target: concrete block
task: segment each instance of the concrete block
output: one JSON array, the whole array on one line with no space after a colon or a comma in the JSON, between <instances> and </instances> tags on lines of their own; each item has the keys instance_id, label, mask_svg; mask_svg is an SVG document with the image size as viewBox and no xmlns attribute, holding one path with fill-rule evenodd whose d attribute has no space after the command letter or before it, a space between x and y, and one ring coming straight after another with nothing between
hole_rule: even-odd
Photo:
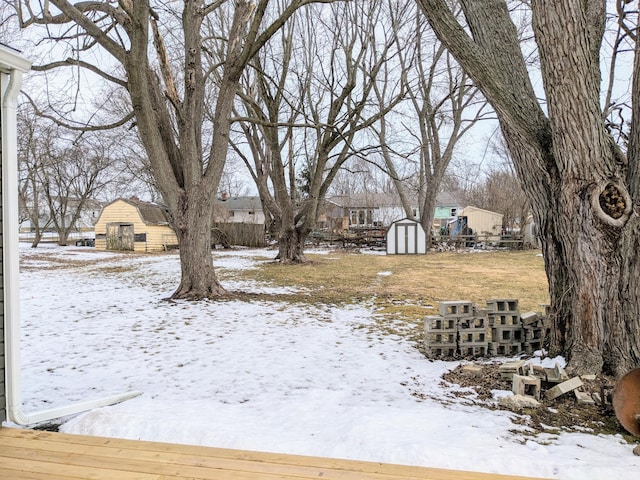
<instances>
[{"instance_id":1,"label":"concrete block","mask_svg":"<svg viewBox=\"0 0 640 480\"><path fill-rule=\"evenodd\" d=\"M446 319L441 316L426 316L424 322L424 327L425 331L455 331L457 327L457 319L453 318L446 318Z\"/></svg>"},{"instance_id":2,"label":"concrete block","mask_svg":"<svg viewBox=\"0 0 640 480\"><path fill-rule=\"evenodd\" d=\"M565 370L556 362L554 368L543 368L546 376L546 381L552 383L560 383L565 381L569 379L569 377Z\"/></svg>"},{"instance_id":3,"label":"concrete block","mask_svg":"<svg viewBox=\"0 0 640 480\"><path fill-rule=\"evenodd\" d=\"M514 374L520 375L524 375L523 369L526 362L523 360L518 361L510 362L502 364L504 365L499 366L498 370L502 378L506 380L512 380Z\"/></svg>"},{"instance_id":4,"label":"concrete block","mask_svg":"<svg viewBox=\"0 0 640 480\"><path fill-rule=\"evenodd\" d=\"M457 335L455 332L439 331L435 331L433 332L427 332L424 338L425 344L431 345L450 344L455 344L457 339Z\"/></svg>"},{"instance_id":5,"label":"concrete block","mask_svg":"<svg viewBox=\"0 0 640 480\"><path fill-rule=\"evenodd\" d=\"M487 344L482 345L477 343L465 344L461 343L459 346L459 351L461 356L466 357L486 357L488 353L488 349Z\"/></svg>"},{"instance_id":6,"label":"concrete block","mask_svg":"<svg viewBox=\"0 0 640 480\"><path fill-rule=\"evenodd\" d=\"M465 318L459 320L458 327L460 329L486 329L488 321L487 317L479 316Z\"/></svg>"},{"instance_id":7,"label":"concrete block","mask_svg":"<svg viewBox=\"0 0 640 480\"><path fill-rule=\"evenodd\" d=\"M462 367L462 369L463 373L467 373L476 376L482 376L483 372L483 367L473 364L467 364Z\"/></svg>"},{"instance_id":8,"label":"concrete block","mask_svg":"<svg viewBox=\"0 0 640 480\"><path fill-rule=\"evenodd\" d=\"M489 312L490 323L493 326L516 326L521 327L520 316L517 314L508 313L500 312Z\"/></svg>"},{"instance_id":9,"label":"concrete block","mask_svg":"<svg viewBox=\"0 0 640 480\"><path fill-rule=\"evenodd\" d=\"M531 365L530 373L529 374L537 377L541 379L542 380L546 380L546 375L542 366L535 365Z\"/></svg>"},{"instance_id":10,"label":"concrete block","mask_svg":"<svg viewBox=\"0 0 640 480\"><path fill-rule=\"evenodd\" d=\"M526 325L527 326L532 326L537 324L539 320L539 318L538 313L532 311L521 314L520 317L522 324Z\"/></svg>"},{"instance_id":11,"label":"concrete block","mask_svg":"<svg viewBox=\"0 0 640 480\"><path fill-rule=\"evenodd\" d=\"M450 358L454 358L457 353L457 345L443 345L435 345L433 346L429 345L425 345L425 353L427 357L433 359Z\"/></svg>"},{"instance_id":12,"label":"concrete block","mask_svg":"<svg viewBox=\"0 0 640 480\"><path fill-rule=\"evenodd\" d=\"M463 300L456 301L450 301L440 302L439 307L439 312L441 316L446 317L470 317L474 316L475 312L475 307L473 303L469 301Z\"/></svg>"},{"instance_id":13,"label":"concrete block","mask_svg":"<svg viewBox=\"0 0 640 480\"><path fill-rule=\"evenodd\" d=\"M518 299L493 299L491 300L487 300L487 310L495 312L505 312L518 313Z\"/></svg>"},{"instance_id":14,"label":"concrete block","mask_svg":"<svg viewBox=\"0 0 640 480\"><path fill-rule=\"evenodd\" d=\"M523 342L524 338L524 332L520 326L514 326L508 325L504 326L495 324L491 329L492 341L497 342L502 344L519 343Z\"/></svg>"},{"instance_id":15,"label":"concrete block","mask_svg":"<svg viewBox=\"0 0 640 480\"><path fill-rule=\"evenodd\" d=\"M546 397L549 399L554 399L562 395L581 387L583 383L579 377L574 377L557 385L550 389L546 393Z\"/></svg>"},{"instance_id":16,"label":"concrete block","mask_svg":"<svg viewBox=\"0 0 640 480\"><path fill-rule=\"evenodd\" d=\"M465 330L458 330L459 337L459 341L463 343L471 343L486 344L488 340L486 330L482 329L469 329Z\"/></svg>"},{"instance_id":17,"label":"concrete block","mask_svg":"<svg viewBox=\"0 0 640 480\"><path fill-rule=\"evenodd\" d=\"M534 327L527 326L523 327L524 335L525 340L530 342L537 341L541 341L542 337L543 329L540 327Z\"/></svg>"},{"instance_id":18,"label":"concrete block","mask_svg":"<svg viewBox=\"0 0 640 480\"><path fill-rule=\"evenodd\" d=\"M593 381L597 378L595 374L587 374L579 376L581 379L587 381Z\"/></svg>"},{"instance_id":19,"label":"concrete block","mask_svg":"<svg viewBox=\"0 0 640 480\"><path fill-rule=\"evenodd\" d=\"M578 402L578 403L595 405L595 399L589 393L576 390L574 390L574 393Z\"/></svg>"},{"instance_id":20,"label":"concrete block","mask_svg":"<svg viewBox=\"0 0 640 480\"><path fill-rule=\"evenodd\" d=\"M529 396L534 398L539 401L540 398L541 382L539 378L532 376L525 376L514 374L512 378L512 391L517 395Z\"/></svg>"}]
</instances>

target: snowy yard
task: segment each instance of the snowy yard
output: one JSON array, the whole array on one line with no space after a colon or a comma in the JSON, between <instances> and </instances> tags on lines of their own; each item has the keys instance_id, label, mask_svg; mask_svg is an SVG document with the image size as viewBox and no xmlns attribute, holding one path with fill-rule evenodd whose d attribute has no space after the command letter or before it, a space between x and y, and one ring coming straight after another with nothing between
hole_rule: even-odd
<instances>
[{"instance_id":1,"label":"snowy yard","mask_svg":"<svg viewBox=\"0 0 640 480\"><path fill-rule=\"evenodd\" d=\"M375 334L372 306L298 305L271 301L165 302L179 282L178 254L139 256L95 252L91 249L44 246L35 250L21 244L21 302L24 411L28 413L133 390L143 391L143 395L115 406L98 409L64 420L62 432L245 449L568 479L640 478L640 460L621 436L605 436L579 432L531 436L509 419L513 414L475 406L472 397L456 398L455 388L441 385L440 375L458 364L429 361L403 338ZM261 250L214 251L216 265L225 269L251 269L261 257L275 254ZM224 281L224 287L255 292L281 292L265 284Z\"/></svg>"}]
</instances>

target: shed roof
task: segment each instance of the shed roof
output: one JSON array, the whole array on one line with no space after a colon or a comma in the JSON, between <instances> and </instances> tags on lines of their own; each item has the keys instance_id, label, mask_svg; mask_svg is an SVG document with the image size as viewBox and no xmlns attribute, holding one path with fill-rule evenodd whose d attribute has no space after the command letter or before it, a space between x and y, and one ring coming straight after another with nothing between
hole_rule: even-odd
<instances>
[{"instance_id":1,"label":"shed roof","mask_svg":"<svg viewBox=\"0 0 640 480\"><path fill-rule=\"evenodd\" d=\"M166 207L158 203L146 202L134 197L129 199L119 198L104 207L107 208L111 205L119 201L122 201L135 207L138 211L143 222L150 225L169 225L169 219Z\"/></svg>"},{"instance_id":2,"label":"shed roof","mask_svg":"<svg viewBox=\"0 0 640 480\"><path fill-rule=\"evenodd\" d=\"M217 206L223 207L230 211L248 210L251 211L262 210L262 204L258 196L242 196L240 197L229 197L225 199L219 199L217 202Z\"/></svg>"},{"instance_id":3,"label":"shed roof","mask_svg":"<svg viewBox=\"0 0 640 480\"><path fill-rule=\"evenodd\" d=\"M496 212L491 211L477 207L473 206L466 206L462 211L461 215L467 215L470 213L474 212L478 212L483 213L488 215L502 218L503 214Z\"/></svg>"}]
</instances>

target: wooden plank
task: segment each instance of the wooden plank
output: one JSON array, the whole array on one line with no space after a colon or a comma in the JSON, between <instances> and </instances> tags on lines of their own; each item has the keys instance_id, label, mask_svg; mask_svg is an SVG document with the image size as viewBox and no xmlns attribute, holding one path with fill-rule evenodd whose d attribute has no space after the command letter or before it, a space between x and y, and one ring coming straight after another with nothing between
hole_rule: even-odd
<instances>
[{"instance_id":1,"label":"wooden plank","mask_svg":"<svg viewBox=\"0 0 640 480\"><path fill-rule=\"evenodd\" d=\"M81 479L81 477L77 477L61 476L51 473L53 472L44 473L40 473L17 470L5 468L0 467L0 479L21 480L62 480Z\"/></svg>"},{"instance_id":2,"label":"wooden plank","mask_svg":"<svg viewBox=\"0 0 640 480\"><path fill-rule=\"evenodd\" d=\"M255 452L207 447L148 442L14 429L0 429L0 456L0 467L9 468L3 462L6 457L13 456L24 461L49 462L56 474L61 474L56 465L60 463L76 467L112 471L119 469L130 472L153 475L145 478L220 478L223 472L225 478L243 480L321 478L339 480L373 479L377 480L404 479L461 480L478 480L482 479L509 480L524 479L516 476L484 474L469 472L326 458Z\"/></svg>"},{"instance_id":3,"label":"wooden plank","mask_svg":"<svg viewBox=\"0 0 640 480\"><path fill-rule=\"evenodd\" d=\"M105 447L84 447L76 445L74 451L52 451L39 449L41 441L37 441L37 450L30 448L3 446L0 458L0 465L3 465L3 456L21 460L25 469L33 462L49 464L52 472L57 472L61 464L66 468L71 466L84 467L92 469L128 472L143 475L151 475L147 478L157 478L161 475L171 477L183 476L193 478L212 480L220 478L223 471L225 478L231 479L254 480L259 478L267 480L284 478L289 479L298 479L321 478L329 480L354 480L362 478L364 472L348 470L341 468L318 468L301 465L281 464L215 457L185 455L165 461L160 457L154 461L147 456L141 460L138 455L145 452L138 451L134 452ZM377 480L397 480L401 478L409 480L423 480L424 476L386 474L382 473L368 473L365 477Z\"/></svg>"},{"instance_id":4,"label":"wooden plank","mask_svg":"<svg viewBox=\"0 0 640 480\"><path fill-rule=\"evenodd\" d=\"M48 474L52 477L55 476L72 479L95 480L158 480L159 475L130 472L105 468L85 466L61 463L64 459L59 459L55 462L40 461L31 459L17 458L4 456L6 452L0 452L0 471L3 469L19 471L26 475L37 474Z\"/></svg>"}]
</instances>

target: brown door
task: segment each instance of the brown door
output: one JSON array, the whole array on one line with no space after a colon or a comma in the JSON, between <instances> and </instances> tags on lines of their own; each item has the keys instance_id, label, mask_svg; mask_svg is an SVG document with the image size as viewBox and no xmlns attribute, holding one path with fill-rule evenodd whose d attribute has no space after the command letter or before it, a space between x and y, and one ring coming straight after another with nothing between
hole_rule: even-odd
<instances>
[{"instance_id":1,"label":"brown door","mask_svg":"<svg viewBox=\"0 0 640 480\"><path fill-rule=\"evenodd\" d=\"M107 250L121 250L134 251L134 229L133 224L109 223L106 227L106 246Z\"/></svg>"}]
</instances>

